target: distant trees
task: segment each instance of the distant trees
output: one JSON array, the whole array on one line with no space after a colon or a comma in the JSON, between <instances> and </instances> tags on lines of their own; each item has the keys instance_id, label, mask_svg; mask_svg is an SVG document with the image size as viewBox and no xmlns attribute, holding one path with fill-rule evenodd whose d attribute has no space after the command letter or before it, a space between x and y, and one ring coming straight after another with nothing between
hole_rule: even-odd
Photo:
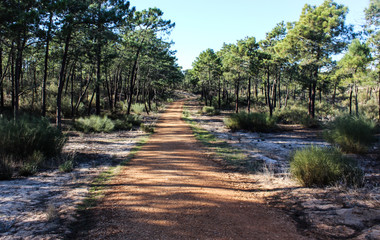
<instances>
[{"instance_id":1,"label":"distant trees","mask_svg":"<svg viewBox=\"0 0 380 240\"><path fill-rule=\"evenodd\" d=\"M147 111L152 110L151 103L165 97L165 89L172 89L183 77L173 52L170 49L171 43L165 41L165 36L175 25L169 20L164 20L162 11L156 8L140 11L130 6L129 1L121 0L5 0L0 2L0 112L12 110L16 118L19 110L39 112L44 116L51 116L55 112L56 124L60 128L62 116L73 117L85 113L101 114L102 111L121 109L121 105L125 104L129 115L131 104L136 101L147 103ZM95 101L94 113L92 106Z\"/></svg>"},{"instance_id":2,"label":"distant trees","mask_svg":"<svg viewBox=\"0 0 380 240\"><path fill-rule=\"evenodd\" d=\"M316 117L317 108L321 110L322 97L327 104L335 105L339 94L341 103L348 95L348 111L352 113L352 103L355 102L356 115L360 113L359 106L360 101L359 92L361 88L366 87L368 96L362 100L363 104L368 102L369 97L372 93L372 87L367 84L372 81L378 83L380 92L379 47L379 13L380 5L379 0L371 0L369 8L365 11L367 22L366 29L368 41L364 43L365 36L360 37L353 31L353 27L345 23L348 8L331 0L326 0L319 6L305 5L298 21L291 23L280 22L267 34L265 39L258 42L254 37L248 37L233 44L224 44L220 51L215 53L220 61L220 75L224 81L223 88L223 106L232 107L233 97L235 111L239 112L239 105L247 105L247 112L251 111L252 106L258 110L263 111L265 105L270 116L288 105L289 100L294 101L298 99L301 105L306 106L310 121ZM213 64L214 60L206 57L206 53L214 53L213 49L207 49L193 62L193 68L185 73L185 80L192 83L192 89L198 89L208 81L207 66ZM333 55L345 54L339 62L332 60ZM377 74L377 80L368 80L374 77L374 70ZM210 98L205 104L210 104L214 101ZM380 97L379 100L379 118L380 116ZM315 103L318 97L319 103Z\"/></svg>"}]
</instances>

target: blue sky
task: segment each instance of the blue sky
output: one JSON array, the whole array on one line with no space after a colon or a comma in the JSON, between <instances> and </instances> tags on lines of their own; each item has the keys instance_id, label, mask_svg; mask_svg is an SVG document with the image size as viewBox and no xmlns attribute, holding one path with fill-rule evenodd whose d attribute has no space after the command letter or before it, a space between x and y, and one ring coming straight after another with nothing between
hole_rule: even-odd
<instances>
[{"instance_id":1,"label":"blue sky","mask_svg":"<svg viewBox=\"0 0 380 240\"><path fill-rule=\"evenodd\" d=\"M137 10L146 9L150 7L159 7L164 13L164 19L169 19L177 24L170 37L175 43L172 48L177 51L178 64L185 69L191 68L191 64L200 53L208 48L218 51L222 47L223 43L233 43L248 36L254 36L257 40L261 40L265 38L265 33L269 32L278 23L282 21L288 22L293 21L297 21L305 4L320 5L324 0L234 0L230 1L212 0L194 0L190 1L176 0L131 0L131 5L136 6ZM356 25L360 25L364 23L364 10L369 4L369 0L336 0L337 3L342 4L349 7L349 12L347 16L347 23Z\"/></svg>"}]
</instances>

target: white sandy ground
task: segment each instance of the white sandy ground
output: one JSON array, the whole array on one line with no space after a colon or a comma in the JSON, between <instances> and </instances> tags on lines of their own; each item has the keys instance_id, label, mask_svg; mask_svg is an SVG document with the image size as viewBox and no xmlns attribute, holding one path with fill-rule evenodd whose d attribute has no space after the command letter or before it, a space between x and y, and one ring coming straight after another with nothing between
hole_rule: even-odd
<instances>
[{"instance_id":1,"label":"white sandy ground","mask_svg":"<svg viewBox=\"0 0 380 240\"><path fill-rule=\"evenodd\" d=\"M62 239L65 234L69 233L70 223L75 221L77 205L81 203L87 195L89 190L89 185L94 177L114 164L123 160L127 156L139 137L146 135L143 131L123 131L119 132L106 134L79 134L75 133L71 135L64 149L64 152L74 152L80 154L80 161L72 173L62 173L57 170L42 172L35 176L7 181L0 181L0 239L27 239Z\"/></svg>"}]
</instances>

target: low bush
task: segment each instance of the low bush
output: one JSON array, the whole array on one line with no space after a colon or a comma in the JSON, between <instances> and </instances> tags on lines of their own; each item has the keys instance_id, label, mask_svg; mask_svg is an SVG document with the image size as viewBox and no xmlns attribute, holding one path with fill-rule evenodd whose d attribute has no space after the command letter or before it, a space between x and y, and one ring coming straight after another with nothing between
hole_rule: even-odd
<instances>
[{"instance_id":1,"label":"low bush","mask_svg":"<svg viewBox=\"0 0 380 240\"><path fill-rule=\"evenodd\" d=\"M212 106L204 106L202 109L202 114L211 115L218 115L221 113Z\"/></svg>"},{"instance_id":2,"label":"low bush","mask_svg":"<svg viewBox=\"0 0 380 240\"><path fill-rule=\"evenodd\" d=\"M16 120L0 117L0 153L7 155L12 155L22 159L30 156L32 152L39 151L46 157L51 157L59 155L66 141L66 137L57 128L52 126L47 119L25 115L23 115Z\"/></svg>"},{"instance_id":3,"label":"low bush","mask_svg":"<svg viewBox=\"0 0 380 240\"><path fill-rule=\"evenodd\" d=\"M142 103L134 103L136 104L132 104L131 108L134 113L138 115L142 114L145 110L145 105Z\"/></svg>"},{"instance_id":4,"label":"low bush","mask_svg":"<svg viewBox=\"0 0 380 240\"><path fill-rule=\"evenodd\" d=\"M361 153L366 152L368 148L375 140L374 134L375 130L375 123L372 121L362 116L346 115L338 117L327 125L327 129L325 130L323 135L326 140L332 144L340 147L344 152Z\"/></svg>"},{"instance_id":5,"label":"low bush","mask_svg":"<svg viewBox=\"0 0 380 240\"><path fill-rule=\"evenodd\" d=\"M114 125L115 125L114 129L117 130L129 130L133 128L133 127L137 127L140 126L141 122L141 120L140 116L136 115L125 115L124 117L117 119L114 120Z\"/></svg>"},{"instance_id":6,"label":"low bush","mask_svg":"<svg viewBox=\"0 0 380 240\"><path fill-rule=\"evenodd\" d=\"M276 127L275 120L267 115L263 113L253 113L239 112L241 113L236 113L232 114L227 118L224 121L226 127L234 131L239 130L245 130L255 132L266 132L271 131L276 129Z\"/></svg>"},{"instance_id":7,"label":"low bush","mask_svg":"<svg viewBox=\"0 0 380 240\"><path fill-rule=\"evenodd\" d=\"M93 132L110 132L114 129L115 125L114 125L113 121L106 116L101 117L101 116L92 115L92 116L85 118L80 118L76 120L75 124L75 128L80 131L82 131L86 133Z\"/></svg>"},{"instance_id":8,"label":"low bush","mask_svg":"<svg viewBox=\"0 0 380 240\"><path fill-rule=\"evenodd\" d=\"M315 127L319 125L318 121L309 117L307 109L303 108L299 106L292 106L294 107L282 109L278 111L276 111L274 115L275 115L276 120L278 123L289 124L300 124L306 127Z\"/></svg>"},{"instance_id":9,"label":"low bush","mask_svg":"<svg viewBox=\"0 0 380 240\"><path fill-rule=\"evenodd\" d=\"M311 146L300 150L296 151L291 158L290 167L291 174L303 185L308 187L313 186L326 186L338 183L353 186L360 186L363 182L363 172L355 161L342 155L342 154L338 149L334 148Z\"/></svg>"}]
</instances>

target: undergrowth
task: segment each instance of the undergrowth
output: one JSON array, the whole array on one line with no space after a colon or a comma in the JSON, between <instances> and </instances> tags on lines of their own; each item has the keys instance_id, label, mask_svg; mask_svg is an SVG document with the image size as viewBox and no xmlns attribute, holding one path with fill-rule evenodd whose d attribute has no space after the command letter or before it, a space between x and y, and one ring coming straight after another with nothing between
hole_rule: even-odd
<instances>
[{"instance_id":1,"label":"undergrowth","mask_svg":"<svg viewBox=\"0 0 380 240\"><path fill-rule=\"evenodd\" d=\"M326 186L339 183L344 185L353 186L360 186L363 182L363 173L356 161L344 156L338 149L331 147L326 147L310 146L303 149L296 151L291 158L290 169L291 174L303 185L308 187L315 186Z\"/></svg>"},{"instance_id":2,"label":"undergrowth","mask_svg":"<svg viewBox=\"0 0 380 240\"><path fill-rule=\"evenodd\" d=\"M241 113L236 113L232 114L227 118L224 121L226 127L234 131L239 130L245 130L255 132L267 132L272 131L276 129L275 119L270 117L266 114L262 113L253 113L239 112Z\"/></svg>"},{"instance_id":3,"label":"undergrowth","mask_svg":"<svg viewBox=\"0 0 380 240\"><path fill-rule=\"evenodd\" d=\"M338 117L327 125L327 128L324 132L324 138L329 142L339 147L346 152L358 153L362 153L366 152L368 148L375 140L374 134L375 126L374 122L362 116L348 115L344 115L339 117Z\"/></svg>"}]
</instances>

